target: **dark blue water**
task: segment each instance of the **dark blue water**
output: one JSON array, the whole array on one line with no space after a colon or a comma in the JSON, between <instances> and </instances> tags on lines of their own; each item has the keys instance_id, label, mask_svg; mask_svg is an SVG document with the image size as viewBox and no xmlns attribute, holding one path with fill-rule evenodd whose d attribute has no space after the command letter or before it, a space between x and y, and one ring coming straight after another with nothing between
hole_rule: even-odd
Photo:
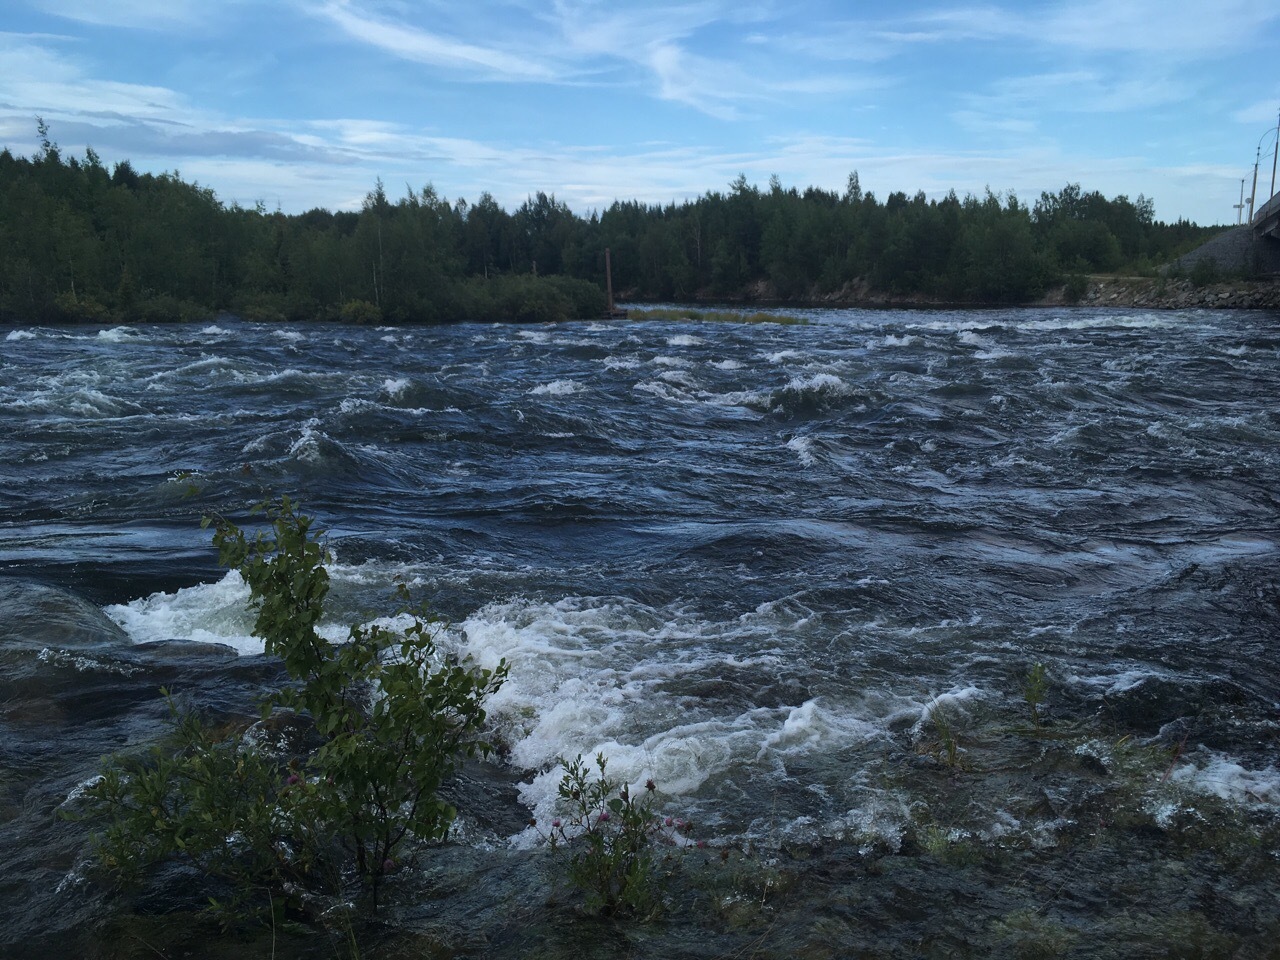
<instances>
[{"instance_id":1,"label":"dark blue water","mask_svg":"<svg viewBox=\"0 0 1280 960\"><path fill-rule=\"evenodd\" d=\"M389 607L393 580L414 584L450 623L447 642L484 662L512 661L511 681L494 702L495 731L532 811L549 812L559 756L605 751L617 773L640 782L651 775L718 840L855 837L893 843L913 831L921 801L898 775L904 758L930 753L934 712L944 711L974 757L1026 712L1021 688L1034 663L1048 669L1047 715L1062 723L1099 723L1117 738L1183 738L1175 765L1137 790L1135 804L1153 819L1212 800L1264 817L1278 810L1280 510L1280 317L1266 313L1016 310L993 312L811 311L804 326L640 322L376 329L327 325L13 329L0 338L0 576L63 586L104 608L135 640L214 640L253 654L241 584L216 566L198 516L215 510L242 519L251 502L289 492L331 532L334 634ZM982 791L947 824L969 836L1051 842L1054 816Z\"/></svg>"}]
</instances>

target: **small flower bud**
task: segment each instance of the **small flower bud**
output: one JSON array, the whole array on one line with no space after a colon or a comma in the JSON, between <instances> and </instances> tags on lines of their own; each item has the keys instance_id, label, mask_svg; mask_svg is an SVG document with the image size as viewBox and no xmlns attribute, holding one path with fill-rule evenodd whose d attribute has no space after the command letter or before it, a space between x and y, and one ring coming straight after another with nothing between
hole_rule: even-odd
<instances>
[{"instance_id":1,"label":"small flower bud","mask_svg":"<svg viewBox=\"0 0 1280 960\"><path fill-rule=\"evenodd\" d=\"M646 791L653 792L656 788L654 781L651 779L647 779L645 785Z\"/></svg>"},{"instance_id":2,"label":"small flower bud","mask_svg":"<svg viewBox=\"0 0 1280 960\"><path fill-rule=\"evenodd\" d=\"M553 829L559 829L561 826L561 821L558 817L552 821L551 825Z\"/></svg>"},{"instance_id":3,"label":"small flower bud","mask_svg":"<svg viewBox=\"0 0 1280 960\"><path fill-rule=\"evenodd\" d=\"M611 818L610 812L607 810L602 810L598 818L599 822L608 822Z\"/></svg>"}]
</instances>

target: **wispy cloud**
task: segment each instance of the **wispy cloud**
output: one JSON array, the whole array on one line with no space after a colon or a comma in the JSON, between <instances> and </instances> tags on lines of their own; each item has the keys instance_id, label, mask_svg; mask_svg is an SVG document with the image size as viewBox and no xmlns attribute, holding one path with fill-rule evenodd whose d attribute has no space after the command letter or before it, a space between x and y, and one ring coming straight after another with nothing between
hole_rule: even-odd
<instances>
[{"instance_id":1,"label":"wispy cloud","mask_svg":"<svg viewBox=\"0 0 1280 960\"><path fill-rule=\"evenodd\" d=\"M198 0L35 0L35 5L46 12L64 18L94 25L139 29L168 29L178 26L196 24L210 15L209 5Z\"/></svg>"},{"instance_id":2,"label":"wispy cloud","mask_svg":"<svg viewBox=\"0 0 1280 960\"><path fill-rule=\"evenodd\" d=\"M1148 77L1108 76L1093 70L1079 70L1007 78L994 82L987 92L964 94L960 99L962 106L952 117L972 130L1002 129L1008 132L1035 132L1038 121L1057 115L1077 113L1094 114L1140 111L1184 100L1191 95L1191 86L1181 79L1163 74Z\"/></svg>"},{"instance_id":3,"label":"wispy cloud","mask_svg":"<svg viewBox=\"0 0 1280 960\"><path fill-rule=\"evenodd\" d=\"M1243 107L1232 114L1232 119L1239 123L1262 127L1269 125L1275 127L1277 120L1278 104L1275 98L1256 102L1247 106Z\"/></svg>"},{"instance_id":4,"label":"wispy cloud","mask_svg":"<svg viewBox=\"0 0 1280 960\"><path fill-rule=\"evenodd\" d=\"M1093 0L1052 5L1032 14L1023 7L991 5L934 9L883 18L853 18L818 23L813 29L779 38L792 49L833 59L881 61L918 46L1020 40L1040 47L1089 54L1125 53L1157 56L1181 61L1224 56L1240 50L1269 25L1280 22L1280 10L1272 0L1218 0L1210 5L1198 0Z\"/></svg>"},{"instance_id":5,"label":"wispy cloud","mask_svg":"<svg viewBox=\"0 0 1280 960\"><path fill-rule=\"evenodd\" d=\"M330 0L310 7L313 13L331 22L351 38L371 45L400 58L461 72L475 79L512 81L555 81L567 72L548 57L536 55L529 46L519 49L507 49L479 44L423 29L402 20L393 20L366 12L348 0Z\"/></svg>"},{"instance_id":6,"label":"wispy cloud","mask_svg":"<svg viewBox=\"0 0 1280 960\"><path fill-rule=\"evenodd\" d=\"M168 88L91 78L73 61L63 56L47 43L13 34L2 34L0 38L0 95L12 110L59 112L77 115L108 115L156 119L180 116L185 105L181 96Z\"/></svg>"}]
</instances>

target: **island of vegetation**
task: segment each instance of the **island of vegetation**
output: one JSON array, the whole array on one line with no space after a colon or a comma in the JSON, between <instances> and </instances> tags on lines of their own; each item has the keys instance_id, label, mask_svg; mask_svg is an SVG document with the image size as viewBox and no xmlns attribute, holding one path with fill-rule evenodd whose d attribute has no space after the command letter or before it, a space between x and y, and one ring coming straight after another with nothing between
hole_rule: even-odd
<instances>
[{"instance_id":1,"label":"island of vegetation","mask_svg":"<svg viewBox=\"0 0 1280 960\"><path fill-rule=\"evenodd\" d=\"M365 324L480 320L547 321L603 315L606 247L612 250L614 286L626 300L873 304L1026 304L1046 298L1073 303L1096 293L1089 276L1108 273L1155 279L1158 269L1223 229L1157 221L1150 198L1107 197L1071 184L1028 205L1011 193L934 199L893 191L882 202L851 173L844 191L786 188L775 176L763 190L739 176L726 190L663 206L623 200L583 216L541 191L509 213L485 192L474 203L444 198L429 183L392 201L380 180L356 212L315 209L297 215L221 202L212 190L172 174L138 173L127 159L108 167L90 147L81 158L65 155L40 122L41 149L30 158L0 150L0 322L52 323L192 320L225 312L260 321L331 319Z\"/></svg>"}]
</instances>

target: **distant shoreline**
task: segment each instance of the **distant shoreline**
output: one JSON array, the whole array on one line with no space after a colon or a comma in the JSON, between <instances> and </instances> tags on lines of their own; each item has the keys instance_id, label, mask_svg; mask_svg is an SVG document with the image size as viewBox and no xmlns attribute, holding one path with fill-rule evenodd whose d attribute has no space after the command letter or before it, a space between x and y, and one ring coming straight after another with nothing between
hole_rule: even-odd
<instances>
[{"instance_id":1,"label":"distant shoreline","mask_svg":"<svg viewBox=\"0 0 1280 960\"><path fill-rule=\"evenodd\" d=\"M1251 280L1229 280L1198 286L1189 279L1104 276L1088 276L1076 299L1071 297L1071 284L1059 284L1038 299L1019 303L1004 303L932 298L920 294L906 295L879 294L865 289L847 289L819 298L800 300L768 297L768 289L752 288L751 295L735 298L720 296L677 301L681 305L697 310L717 306L744 311L777 308L814 308L891 310L969 310L1020 309L1040 307L1084 308L1110 307L1161 310L1202 309L1280 310L1280 276ZM120 314L92 321L54 323L11 316L0 318L0 327L85 326L115 326L157 322L154 315L136 317ZM285 325L296 321L284 319L247 318L231 312L207 313L195 317L173 317L172 323L210 323L228 317L247 322L277 322ZM380 326L437 325L467 321L381 321ZM651 301L633 297L622 297L618 300L641 308L670 301ZM491 322L522 322L497 320Z\"/></svg>"},{"instance_id":2,"label":"distant shoreline","mask_svg":"<svg viewBox=\"0 0 1280 960\"><path fill-rule=\"evenodd\" d=\"M759 284L746 295L738 297L707 297L687 301L690 306L703 307L721 305L735 309L808 308L961 310L1012 309L1035 307L1140 307L1148 309L1280 309L1280 276L1249 280L1237 279L1198 285L1189 279L1093 275L1085 278L1083 289L1073 299L1070 283L1058 284L1037 299L1015 303L934 298L923 294L894 295L878 293L866 288L849 288L824 296L801 300L770 297L768 289ZM630 297L625 302L641 306L659 302Z\"/></svg>"}]
</instances>

